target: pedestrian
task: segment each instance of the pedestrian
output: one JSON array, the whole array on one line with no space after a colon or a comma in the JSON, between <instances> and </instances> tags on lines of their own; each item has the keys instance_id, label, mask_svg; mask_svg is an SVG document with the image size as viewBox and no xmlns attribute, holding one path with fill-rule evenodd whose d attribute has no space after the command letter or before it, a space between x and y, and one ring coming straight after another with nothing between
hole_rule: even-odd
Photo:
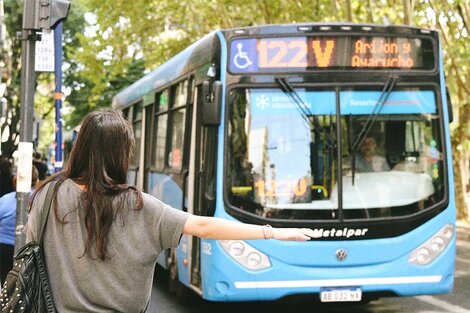
<instances>
[{"instance_id":1,"label":"pedestrian","mask_svg":"<svg viewBox=\"0 0 470 313\"><path fill-rule=\"evenodd\" d=\"M42 156L41 153L37 152L34 152L33 157L33 163L34 165L37 169L39 173L39 180L42 181L46 179L48 171L49 170L47 164L42 160Z\"/></svg>"},{"instance_id":2,"label":"pedestrian","mask_svg":"<svg viewBox=\"0 0 470 313\"><path fill-rule=\"evenodd\" d=\"M12 269L15 243L16 213L17 204L16 191L14 191L3 195L0 199L0 281L2 286L9 271ZM38 170L32 165L32 176L31 187L34 187L38 181ZM16 176L12 178L12 184L16 189Z\"/></svg>"},{"instance_id":3,"label":"pedestrian","mask_svg":"<svg viewBox=\"0 0 470 313\"><path fill-rule=\"evenodd\" d=\"M15 190L14 186L13 185L13 176L14 176L12 171L13 165L11 161L7 158L2 157L0 163L0 197Z\"/></svg>"},{"instance_id":4,"label":"pedestrian","mask_svg":"<svg viewBox=\"0 0 470 313\"><path fill-rule=\"evenodd\" d=\"M126 184L127 171L132 150L135 144L132 126L119 111L103 110L89 113L84 119L75 144L64 169L48 178L39 185L32 199L28 223L25 228L28 242L37 238L37 225L47 188L51 181L56 181L50 217L44 230L44 253L57 312L144 312L150 297L155 263L161 251L178 245L182 234L220 240L231 239L247 240L251 239L308 240L315 234L310 228L273 228L267 225L263 226L239 223L212 217L197 216L173 208L148 194L139 191L136 187Z\"/></svg>"}]
</instances>

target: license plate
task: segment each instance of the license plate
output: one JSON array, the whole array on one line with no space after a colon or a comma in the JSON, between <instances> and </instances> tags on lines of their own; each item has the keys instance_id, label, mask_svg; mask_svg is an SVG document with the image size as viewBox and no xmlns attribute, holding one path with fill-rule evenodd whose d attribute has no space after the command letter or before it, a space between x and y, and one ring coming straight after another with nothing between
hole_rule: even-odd
<instances>
[{"instance_id":1,"label":"license plate","mask_svg":"<svg viewBox=\"0 0 470 313\"><path fill-rule=\"evenodd\" d=\"M362 290L358 287L350 287L346 288L322 288L320 292L320 298L321 302L348 302L361 301L362 297Z\"/></svg>"}]
</instances>

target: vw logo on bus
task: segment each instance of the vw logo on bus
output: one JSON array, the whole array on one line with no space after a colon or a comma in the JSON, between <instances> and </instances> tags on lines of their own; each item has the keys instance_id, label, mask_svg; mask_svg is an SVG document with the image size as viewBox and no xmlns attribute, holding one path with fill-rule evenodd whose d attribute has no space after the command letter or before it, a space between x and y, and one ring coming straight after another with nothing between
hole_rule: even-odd
<instances>
[{"instance_id":1,"label":"vw logo on bus","mask_svg":"<svg viewBox=\"0 0 470 313\"><path fill-rule=\"evenodd\" d=\"M337 260L342 261L346 260L348 254L346 250L344 249L338 249L336 252L336 256Z\"/></svg>"}]
</instances>

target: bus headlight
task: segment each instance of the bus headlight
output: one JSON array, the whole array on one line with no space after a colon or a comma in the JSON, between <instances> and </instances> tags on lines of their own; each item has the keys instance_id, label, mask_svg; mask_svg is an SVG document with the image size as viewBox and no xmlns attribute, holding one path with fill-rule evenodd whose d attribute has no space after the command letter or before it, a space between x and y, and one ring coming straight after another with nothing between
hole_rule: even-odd
<instances>
[{"instance_id":1,"label":"bus headlight","mask_svg":"<svg viewBox=\"0 0 470 313\"><path fill-rule=\"evenodd\" d=\"M429 250L427 248L423 247L419 249L418 250L416 253L416 260L418 264L426 264L430 262L431 258L431 254Z\"/></svg>"},{"instance_id":2,"label":"bus headlight","mask_svg":"<svg viewBox=\"0 0 470 313\"><path fill-rule=\"evenodd\" d=\"M437 236L432 240L431 247L432 251L440 253L444 248L446 243L445 242L443 238L439 236Z\"/></svg>"},{"instance_id":3,"label":"bus headlight","mask_svg":"<svg viewBox=\"0 0 470 313\"><path fill-rule=\"evenodd\" d=\"M242 242L238 241L235 241L230 244L229 251L230 255L237 257L243 255L244 249L245 248Z\"/></svg>"},{"instance_id":4,"label":"bus headlight","mask_svg":"<svg viewBox=\"0 0 470 313\"><path fill-rule=\"evenodd\" d=\"M424 265L428 264L434 260L448 245L453 237L454 231L454 226L451 224L447 224L442 228L429 239L411 253L408 259L409 263L419 265Z\"/></svg>"},{"instance_id":5,"label":"bus headlight","mask_svg":"<svg viewBox=\"0 0 470 313\"><path fill-rule=\"evenodd\" d=\"M257 268L260 264L262 260L262 258L260 254L256 252L252 252L246 257L247 263L250 268Z\"/></svg>"},{"instance_id":6,"label":"bus headlight","mask_svg":"<svg viewBox=\"0 0 470 313\"><path fill-rule=\"evenodd\" d=\"M243 266L251 270L260 270L265 269L271 267L270 261L267 255L254 248L243 241L235 240L223 240L219 242L224 250L238 263Z\"/></svg>"}]
</instances>

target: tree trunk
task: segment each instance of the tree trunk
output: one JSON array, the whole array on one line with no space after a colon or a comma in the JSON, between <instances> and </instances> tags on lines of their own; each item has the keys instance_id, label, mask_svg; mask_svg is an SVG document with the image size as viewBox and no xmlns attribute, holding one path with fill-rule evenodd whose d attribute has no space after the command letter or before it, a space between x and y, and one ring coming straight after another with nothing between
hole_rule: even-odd
<instances>
[{"instance_id":1,"label":"tree trunk","mask_svg":"<svg viewBox=\"0 0 470 313\"><path fill-rule=\"evenodd\" d=\"M351 22L353 21L352 4L351 0L346 0L346 13L347 19L350 23Z\"/></svg>"},{"instance_id":2,"label":"tree trunk","mask_svg":"<svg viewBox=\"0 0 470 313\"><path fill-rule=\"evenodd\" d=\"M466 199L466 188L463 182L462 172L466 169L462 169L463 162L461 162L462 153L458 148L458 144L457 140L453 140L453 149L452 147L454 174L454 184L456 205L456 209L457 219L468 219L469 215Z\"/></svg>"},{"instance_id":3,"label":"tree trunk","mask_svg":"<svg viewBox=\"0 0 470 313\"><path fill-rule=\"evenodd\" d=\"M335 16L337 16L338 8L338 4L336 0L331 0L332 15Z\"/></svg>"},{"instance_id":4,"label":"tree trunk","mask_svg":"<svg viewBox=\"0 0 470 313\"><path fill-rule=\"evenodd\" d=\"M368 20L370 23L374 23L373 12L373 7L372 0L367 0L367 8L366 8L367 10Z\"/></svg>"},{"instance_id":5,"label":"tree trunk","mask_svg":"<svg viewBox=\"0 0 470 313\"><path fill-rule=\"evenodd\" d=\"M411 25L412 21L412 9L411 0L403 0L404 10L404 24L407 25Z\"/></svg>"},{"instance_id":6,"label":"tree trunk","mask_svg":"<svg viewBox=\"0 0 470 313\"><path fill-rule=\"evenodd\" d=\"M468 168L464 168L466 152L465 144L469 139L468 137L470 125L469 118L470 120L470 103L464 101L464 99L460 99L465 103L459 107L459 126L455 129L453 141L453 152L454 160L455 190L456 196L457 218L460 219L468 219L470 215L467 202L466 203L467 187L467 183L464 179L466 175L462 174L468 170Z\"/></svg>"}]
</instances>

